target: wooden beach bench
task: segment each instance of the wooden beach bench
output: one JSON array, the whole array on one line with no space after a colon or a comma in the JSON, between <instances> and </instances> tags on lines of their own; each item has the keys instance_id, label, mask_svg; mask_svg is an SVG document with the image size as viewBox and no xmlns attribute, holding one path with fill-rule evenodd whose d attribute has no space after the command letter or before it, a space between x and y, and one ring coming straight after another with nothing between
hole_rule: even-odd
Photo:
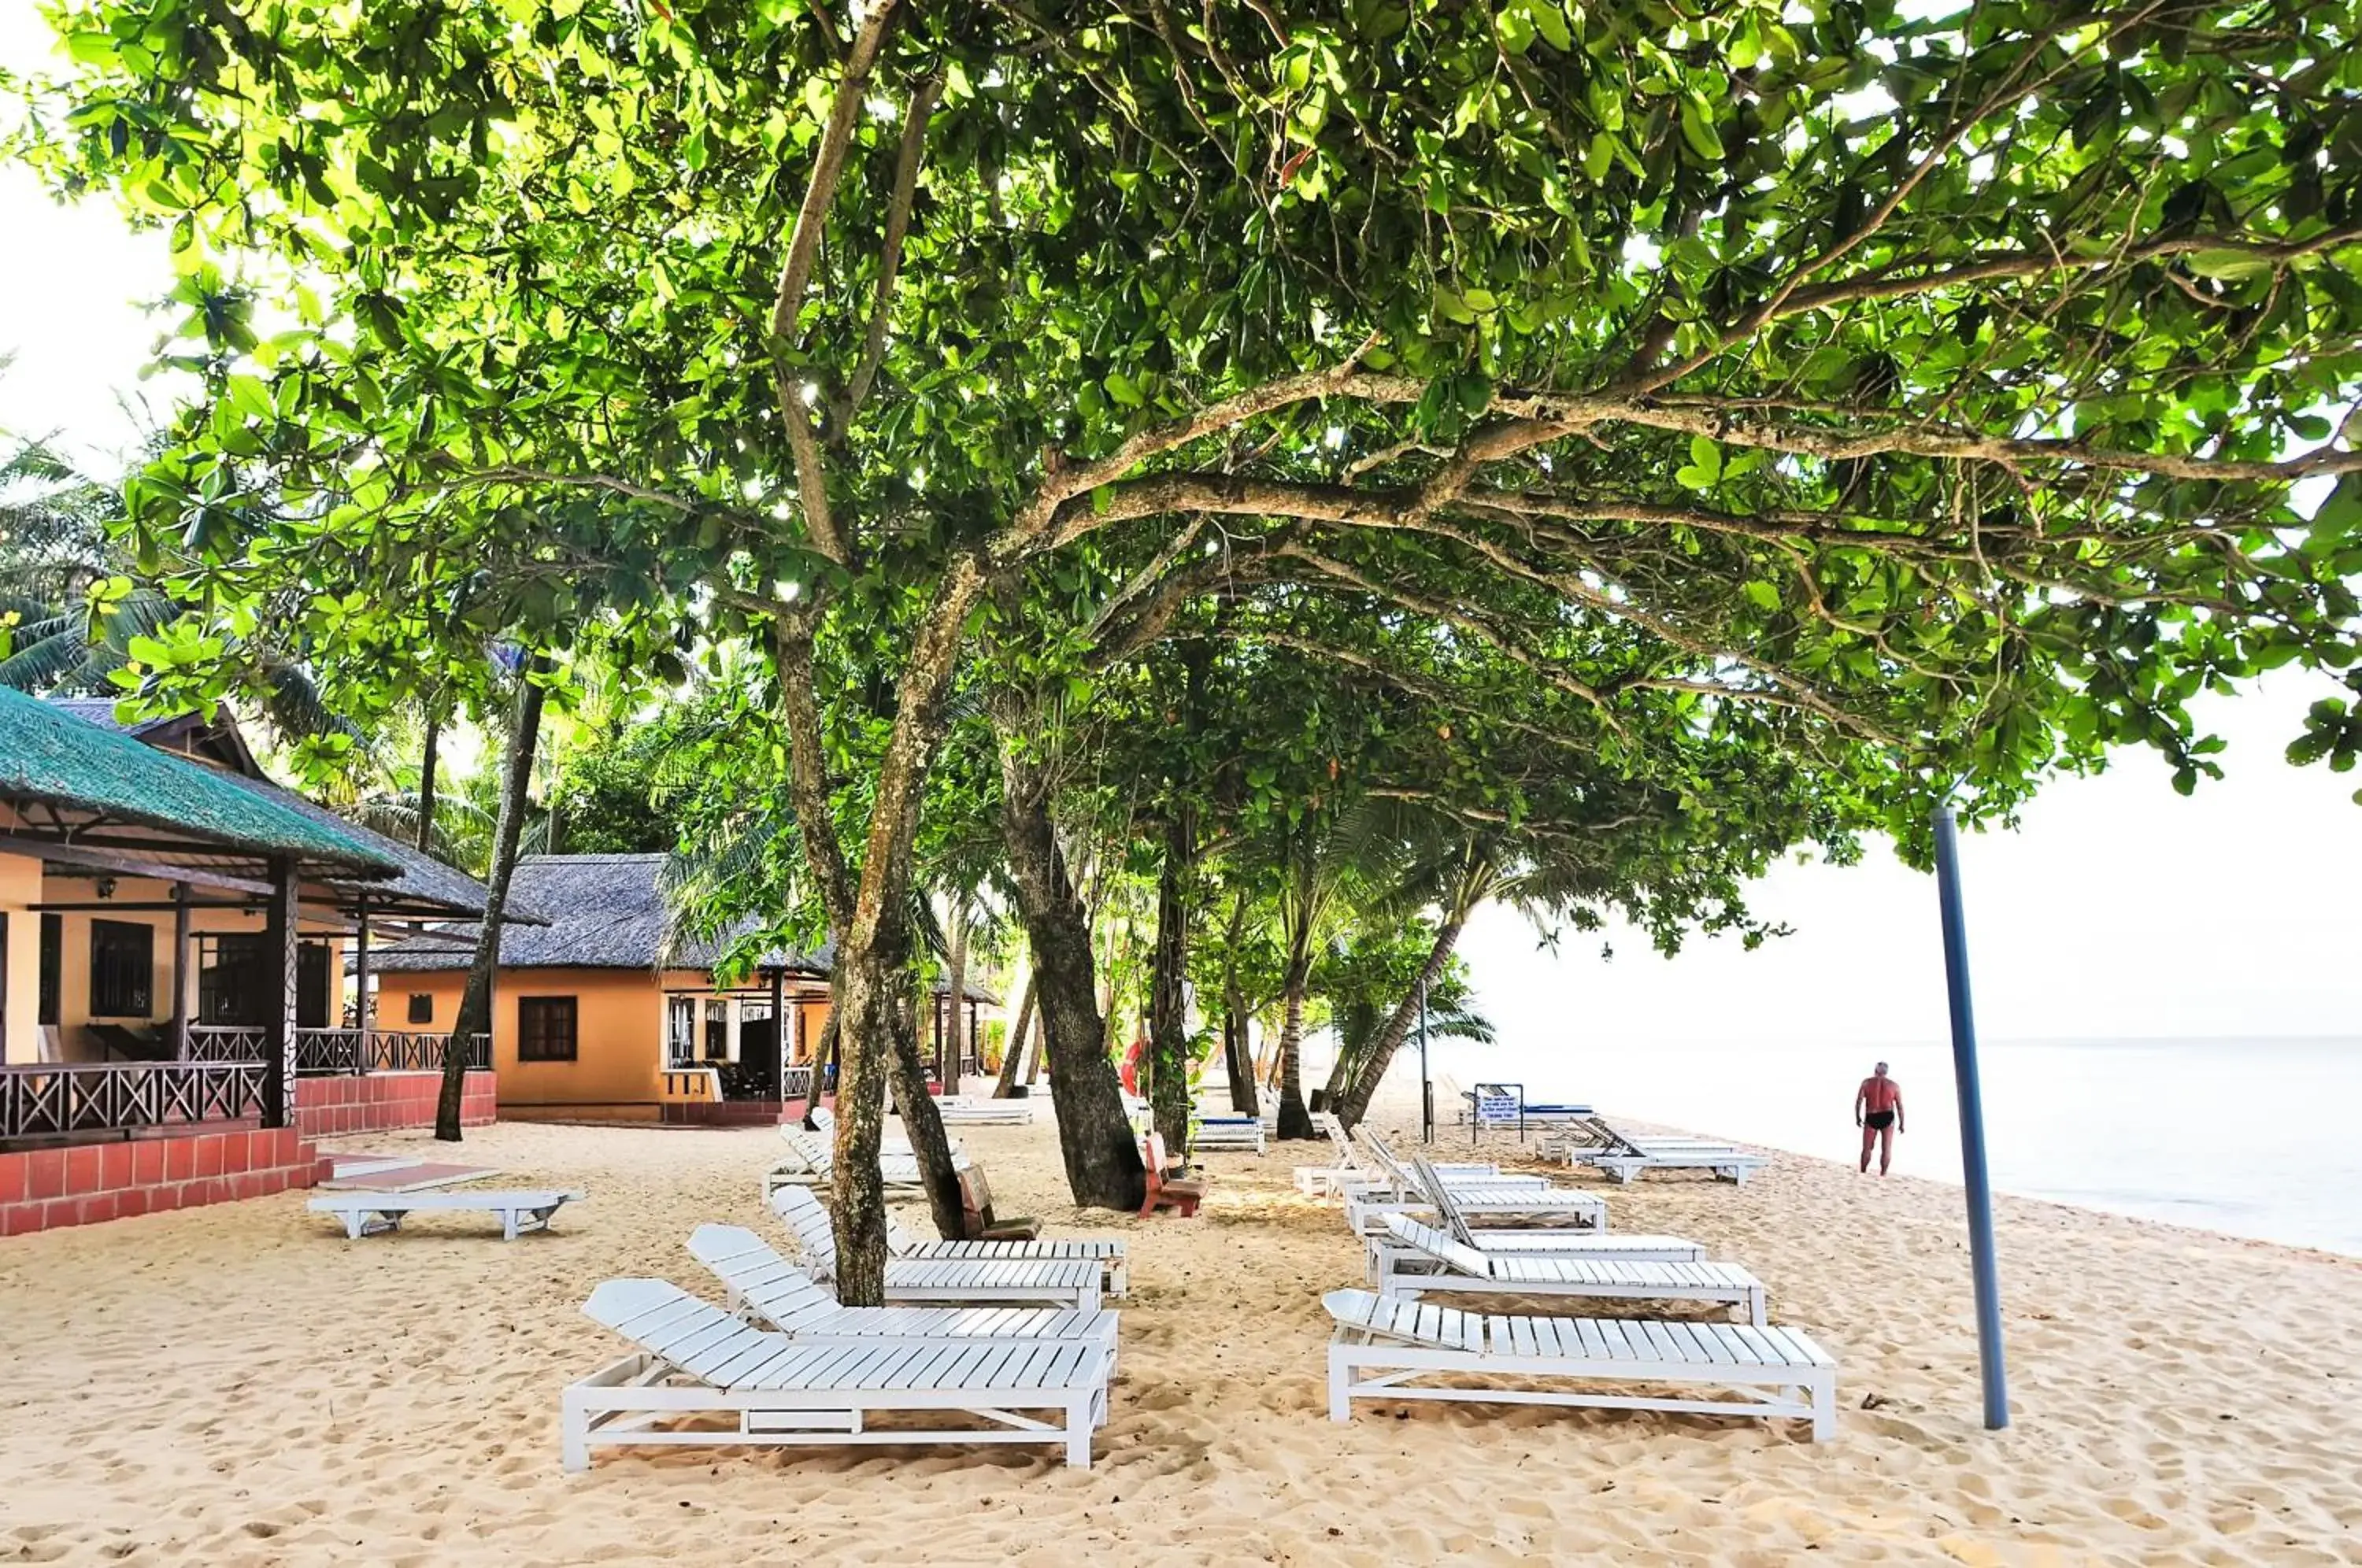
<instances>
[{"instance_id":1,"label":"wooden beach bench","mask_svg":"<svg viewBox=\"0 0 2362 1568\"><path fill-rule=\"evenodd\" d=\"M586 1314L637 1346L636 1352L566 1387L561 1399L562 1457L568 1472L588 1469L592 1447L616 1444L808 1446L826 1444L1049 1443L1061 1447L1069 1466L1088 1467L1093 1430L1107 1419L1109 1372L1106 1353L1093 1343L997 1339L885 1340L873 1343L813 1342L746 1324L660 1280L620 1279L598 1286L585 1305ZM976 1419L970 1425L874 1428L869 1420L879 1412L963 1412ZM727 1418L727 1427L668 1424L699 1416Z\"/></svg>"},{"instance_id":2,"label":"wooden beach bench","mask_svg":"<svg viewBox=\"0 0 2362 1568\"><path fill-rule=\"evenodd\" d=\"M502 1220L504 1240L514 1240L522 1231L547 1230L557 1210L567 1202L582 1200L586 1195L579 1190L553 1189L480 1190L458 1189L403 1192L349 1192L314 1197L306 1205L311 1211L332 1214L343 1221L349 1240L395 1231L411 1213L469 1211L495 1214Z\"/></svg>"},{"instance_id":3,"label":"wooden beach bench","mask_svg":"<svg viewBox=\"0 0 2362 1568\"><path fill-rule=\"evenodd\" d=\"M1428 1261L1427 1270L1397 1268L1386 1272L1379 1293L1411 1300L1440 1291L1492 1295L1592 1297L1654 1300L1696 1300L1729 1305L1760 1328L1768 1321L1768 1291L1763 1283L1739 1264L1696 1260L1681 1262L1582 1255L1566 1253L1486 1253L1402 1215L1390 1215L1385 1221L1391 1237L1411 1254Z\"/></svg>"},{"instance_id":4,"label":"wooden beach bench","mask_svg":"<svg viewBox=\"0 0 2362 1568\"><path fill-rule=\"evenodd\" d=\"M1816 1441L1836 1434L1835 1362L1800 1330L1747 1324L1479 1314L1344 1288L1322 1298L1337 1326L1328 1355L1330 1419L1349 1422L1352 1398L1421 1399L1650 1410L1805 1419ZM1595 1391L1597 1385L1704 1386L1729 1391L1725 1398ZM1470 1386L1415 1382L1457 1376L1547 1383L1541 1387Z\"/></svg>"},{"instance_id":5,"label":"wooden beach bench","mask_svg":"<svg viewBox=\"0 0 2362 1568\"><path fill-rule=\"evenodd\" d=\"M1117 1313L1102 1309L941 1306L843 1307L832 1290L795 1266L753 1231L741 1227L711 1223L699 1226L689 1239L688 1249L728 1289L730 1306L756 1314L771 1327L813 1342L833 1340L865 1342L880 1339L958 1339L977 1338L1087 1342L1104 1349L1113 1375L1117 1345Z\"/></svg>"},{"instance_id":6,"label":"wooden beach bench","mask_svg":"<svg viewBox=\"0 0 2362 1568\"><path fill-rule=\"evenodd\" d=\"M1366 1238L1380 1233L1388 1215L1442 1218L1439 1198L1447 1195L1462 1217L1460 1223L1481 1222L1489 1226L1520 1219L1549 1224L1586 1226L1598 1231L1607 1229L1606 1205L1596 1195L1550 1185L1546 1177L1510 1174L1448 1174L1444 1169L1419 1162L1417 1171L1403 1165L1374 1133L1365 1142L1396 1179L1394 1187L1364 1193L1349 1190L1346 1200L1347 1221L1356 1234Z\"/></svg>"},{"instance_id":7,"label":"wooden beach bench","mask_svg":"<svg viewBox=\"0 0 2362 1568\"><path fill-rule=\"evenodd\" d=\"M1096 1309L1099 1306L1103 1264L1097 1258L888 1258L885 1273L885 1294L889 1302L1021 1303ZM772 1208L795 1234L800 1257L817 1278L833 1283L838 1257L832 1220L822 1202L807 1188L788 1186L772 1194Z\"/></svg>"},{"instance_id":8,"label":"wooden beach bench","mask_svg":"<svg viewBox=\"0 0 2362 1568\"><path fill-rule=\"evenodd\" d=\"M1193 1113L1191 1145L1193 1152L1221 1151L1250 1152L1260 1157L1266 1152L1267 1132L1261 1118L1242 1115L1205 1115Z\"/></svg>"}]
</instances>

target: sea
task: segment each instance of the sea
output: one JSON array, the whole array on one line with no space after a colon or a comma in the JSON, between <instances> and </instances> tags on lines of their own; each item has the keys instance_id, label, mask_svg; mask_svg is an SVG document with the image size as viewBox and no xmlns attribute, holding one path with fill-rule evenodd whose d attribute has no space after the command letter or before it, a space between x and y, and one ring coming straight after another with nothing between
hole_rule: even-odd
<instances>
[{"instance_id":1,"label":"sea","mask_svg":"<svg viewBox=\"0 0 2362 1568\"><path fill-rule=\"evenodd\" d=\"M1989 1041L1980 1050L1990 1174L1998 1191L2362 1257L2362 1038ZM1858 1084L1882 1058L1904 1090L1907 1132L1896 1141L1895 1172L1956 1183L1962 1178L1954 1066L1948 1045L1674 1044L1545 1049L1503 1044L1437 1046L1438 1118L1449 1123L1451 1099L1440 1082L1522 1081L1529 1101L1577 1101L1679 1129L1852 1164L1860 1149L1850 1109ZM1399 1059L1415 1094L1416 1066L1407 1049Z\"/></svg>"}]
</instances>

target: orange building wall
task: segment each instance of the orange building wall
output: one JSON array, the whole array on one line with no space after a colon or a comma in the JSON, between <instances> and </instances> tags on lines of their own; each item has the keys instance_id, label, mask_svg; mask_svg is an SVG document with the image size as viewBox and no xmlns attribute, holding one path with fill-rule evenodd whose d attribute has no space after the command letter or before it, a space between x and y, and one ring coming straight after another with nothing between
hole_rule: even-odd
<instances>
[{"instance_id":1,"label":"orange building wall","mask_svg":"<svg viewBox=\"0 0 2362 1568\"><path fill-rule=\"evenodd\" d=\"M265 928L262 913L229 909L192 909L190 974L176 976L171 912L122 909L61 912L59 1036L61 1057L68 1061L102 1060L106 1053L85 1035L85 1026L94 1021L157 1028L170 1024L175 983L184 983L190 1017L196 1017L196 936L209 933L259 933ZM170 900L170 883L128 876L118 878L111 900L99 900L90 878L47 876L36 857L0 854L0 910L8 913L6 1039L0 1039L0 1060L27 1063L38 1059L39 957L41 915L29 907L41 902L140 904ZM145 1015L93 1015L90 1011L91 922L95 919L149 925L153 932L149 1010ZM326 943L330 948L325 1016L331 1026L341 1021L343 940L307 922L298 933L307 942ZM196 888L193 897L211 900L226 896Z\"/></svg>"},{"instance_id":2,"label":"orange building wall","mask_svg":"<svg viewBox=\"0 0 2362 1568\"><path fill-rule=\"evenodd\" d=\"M654 1120L659 1112L663 1055L663 1003L657 977L644 969L502 969L494 990L492 1054L502 1118L516 1120L571 1118ZM446 1033L453 1027L467 978L464 971L404 972L388 969L377 973L377 1026L386 1030L415 1029ZM516 1058L520 998L573 996L577 1004L577 1059L572 1062L521 1062ZM408 1002L414 993L430 997L433 1011L428 1021L410 1022Z\"/></svg>"}]
</instances>

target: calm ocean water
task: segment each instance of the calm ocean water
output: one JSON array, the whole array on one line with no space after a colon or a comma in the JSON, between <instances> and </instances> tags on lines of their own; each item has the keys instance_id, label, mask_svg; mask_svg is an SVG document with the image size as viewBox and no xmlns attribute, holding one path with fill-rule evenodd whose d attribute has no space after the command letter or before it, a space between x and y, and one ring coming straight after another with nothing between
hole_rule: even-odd
<instances>
[{"instance_id":1,"label":"calm ocean water","mask_svg":"<svg viewBox=\"0 0 2362 1568\"><path fill-rule=\"evenodd\" d=\"M1981 1053L1992 1177L2000 1191L2362 1256L2362 1038L2341 1039L1987 1043ZM1948 1047L1898 1044L1883 1047L1661 1045L1621 1050L1522 1051L1514 1046L1438 1048L1434 1069L1462 1080L1524 1078L1529 1100L1578 1099L1682 1128L1850 1163L1860 1149L1849 1110L1855 1088L1882 1055L1904 1089L1908 1134L1897 1140L1895 1171L1958 1182L1960 1174L1956 1096Z\"/></svg>"}]
</instances>

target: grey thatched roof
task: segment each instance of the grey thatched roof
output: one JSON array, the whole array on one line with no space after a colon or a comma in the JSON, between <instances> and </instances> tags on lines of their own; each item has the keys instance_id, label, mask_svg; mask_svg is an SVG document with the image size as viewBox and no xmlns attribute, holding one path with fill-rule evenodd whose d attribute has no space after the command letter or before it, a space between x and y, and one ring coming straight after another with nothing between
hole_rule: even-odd
<instances>
[{"instance_id":1,"label":"grey thatched roof","mask_svg":"<svg viewBox=\"0 0 2362 1568\"><path fill-rule=\"evenodd\" d=\"M224 771L149 747L118 727L95 726L49 702L0 688L0 799L36 802L185 835L196 842L266 856L296 856L314 876L327 870L369 879L387 876L399 868L359 838L358 830L334 818L322 822L238 789ZM105 841L85 832L81 841L97 846Z\"/></svg>"},{"instance_id":2,"label":"grey thatched roof","mask_svg":"<svg viewBox=\"0 0 2362 1568\"><path fill-rule=\"evenodd\" d=\"M549 923L539 927L507 926L502 932L501 963L505 967L569 967L654 969L659 966L710 969L721 951L715 943L690 940L669 955L663 951L668 919L658 880L666 855L620 855L530 856L520 858L511 885L511 902L538 911ZM373 966L382 973L465 969L472 957L468 947L443 943L403 943L387 945L373 956ZM758 966L822 977L828 973L828 952L807 955L775 950L763 955ZM450 930L473 935L473 926L454 926Z\"/></svg>"},{"instance_id":3,"label":"grey thatched roof","mask_svg":"<svg viewBox=\"0 0 2362 1568\"><path fill-rule=\"evenodd\" d=\"M388 915L480 916L489 893L477 880L410 845L376 833L273 783L259 773L191 762L210 775L342 835L394 869L392 878L370 883L367 890L372 911ZM155 745L197 722L191 714L125 723L116 718L113 699L49 698L47 705L95 726ZM225 708L205 727L223 733L232 753L251 764L251 755ZM513 898L507 915L511 922L543 923L543 918L527 901Z\"/></svg>"},{"instance_id":4,"label":"grey thatched roof","mask_svg":"<svg viewBox=\"0 0 2362 1568\"><path fill-rule=\"evenodd\" d=\"M396 866L399 874L392 880L370 885L367 890L371 913L481 916L490 893L480 881L411 845L374 832L263 778L225 773L232 783L315 820L333 825ZM505 919L511 923L546 924L546 919L530 900L518 898L513 889Z\"/></svg>"},{"instance_id":5,"label":"grey thatched roof","mask_svg":"<svg viewBox=\"0 0 2362 1568\"><path fill-rule=\"evenodd\" d=\"M668 955L663 946L668 922L659 878L668 857L663 854L530 856L520 858L510 888L513 904L522 901L543 912L549 923L538 928L503 927L500 964L504 967L657 969L710 970L726 944L691 939ZM381 974L465 970L473 959L470 946L445 941L391 944L372 954L372 968ZM771 949L761 955L755 967L825 979L833 965L833 944L825 943L810 955ZM964 988L969 999L990 1004L999 999L972 983ZM477 926L455 924L446 929L473 937Z\"/></svg>"}]
</instances>

